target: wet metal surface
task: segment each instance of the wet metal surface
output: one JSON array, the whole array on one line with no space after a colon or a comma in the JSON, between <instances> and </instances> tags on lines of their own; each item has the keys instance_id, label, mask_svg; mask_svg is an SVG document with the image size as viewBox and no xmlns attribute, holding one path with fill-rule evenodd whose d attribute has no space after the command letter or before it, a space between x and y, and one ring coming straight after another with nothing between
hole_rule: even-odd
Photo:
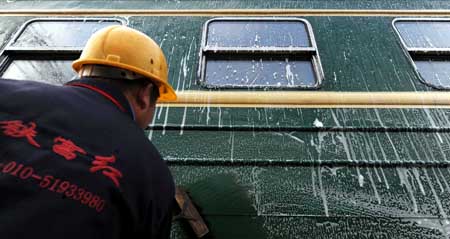
<instances>
[{"instance_id":1,"label":"wet metal surface","mask_svg":"<svg viewBox=\"0 0 450 239\"><path fill-rule=\"evenodd\" d=\"M252 0L236 0L218 1L180 0L176 1L172 0L129 1L114 1L114 4L105 4L105 2L112 2L108 0L86 1L88 0L76 1L41 1L31 0L27 1L9 0L1 0L0 5L2 9L19 9L23 8L32 9L72 8L115 9L193 9L197 8L202 9L218 9L216 8L233 9L272 8L295 8L306 9L310 8L327 9L449 9L450 7L447 0L430 0L426 1L416 0L405 1L399 0L377 0L371 1L349 0L338 1L322 0L295 1L289 0L272 0L268 1Z\"/></svg>"},{"instance_id":2,"label":"wet metal surface","mask_svg":"<svg viewBox=\"0 0 450 239\"><path fill-rule=\"evenodd\" d=\"M325 109L211 107L206 105L202 107L158 107L149 137L159 149L169 165L177 183L187 190L205 218L214 238L449 238L450 190L450 171L448 167L450 158L450 118L448 109ZM400 42L391 25L393 18L389 17L304 17L312 24L326 77L319 91L357 91L362 92L435 91L421 82L403 50ZM85 1L0 1L0 9L40 8L52 9L61 8L75 9L84 8L138 9L253 8L432 9L450 9L449 1L338 1L313 0L307 1L135 1L119 2ZM140 17L128 16L130 25L152 36L163 48L170 66L170 81L177 91L193 90L214 91L198 84L197 75L202 27L209 17ZM29 17L0 17L0 44L3 48L12 35ZM184 222L176 222L172 232L172 238L194 238ZM24 68L26 73L37 74L44 66L32 63L32 69ZM221 71L221 75L232 75L234 71ZM236 69L236 74L240 73L246 69Z\"/></svg>"}]
</instances>

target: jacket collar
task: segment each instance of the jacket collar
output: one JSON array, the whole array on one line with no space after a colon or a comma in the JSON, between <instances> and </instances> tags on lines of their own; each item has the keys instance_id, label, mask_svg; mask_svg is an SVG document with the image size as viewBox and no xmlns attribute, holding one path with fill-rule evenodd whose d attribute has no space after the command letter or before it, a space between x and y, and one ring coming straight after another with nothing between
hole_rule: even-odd
<instances>
[{"instance_id":1,"label":"jacket collar","mask_svg":"<svg viewBox=\"0 0 450 239\"><path fill-rule=\"evenodd\" d=\"M82 78L73 80L65 84L66 86L79 87L88 89L97 93L101 95L108 100L113 104L121 111L129 115L134 121L134 113L127 99L123 94L118 88L99 79L91 78L86 78Z\"/></svg>"}]
</instances>

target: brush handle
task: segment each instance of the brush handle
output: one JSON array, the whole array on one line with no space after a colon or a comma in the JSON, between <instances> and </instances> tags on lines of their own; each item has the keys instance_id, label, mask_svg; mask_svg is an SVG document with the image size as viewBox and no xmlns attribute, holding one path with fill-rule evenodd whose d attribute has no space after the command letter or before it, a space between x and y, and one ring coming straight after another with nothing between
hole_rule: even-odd
<instances>
[{"instance_id":1,"label":"brush handle","mask_svg":"<svg viewBox=\"0 0 450 239\"><path fill-rule=\"evenodd\" d=\"M207 226L197 209L188 195L184 190L178 187L176 187L176 191L175 198L181 210L180 214L183 218L187 219L190 225L197 237L197 238L201 238L210 232Z\"/></svg>"}]
</instances>

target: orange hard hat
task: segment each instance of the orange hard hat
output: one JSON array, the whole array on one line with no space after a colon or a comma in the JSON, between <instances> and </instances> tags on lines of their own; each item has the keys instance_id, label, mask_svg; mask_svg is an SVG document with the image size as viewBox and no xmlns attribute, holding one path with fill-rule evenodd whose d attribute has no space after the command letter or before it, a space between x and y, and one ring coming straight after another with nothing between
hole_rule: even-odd
<instances>
[{"instance_id":1,"label":"orange hard hat","mask_svg":"<svg viewBox=\"0 0 450 239\"><path fill-rule=\"evenodd\" d=\"M83 65L102 65L115 67L131 71L141 75L148 79L158 87L161 100L174 100L178 97L172 87L168 82L168 69L166 59L163 52L156 42L143 33L128 27L116 25L104 28L94 33L88 41L79 59L75 60L72 65L73 69L78 72L82 69Z\"/></svg>"}]
</instances>

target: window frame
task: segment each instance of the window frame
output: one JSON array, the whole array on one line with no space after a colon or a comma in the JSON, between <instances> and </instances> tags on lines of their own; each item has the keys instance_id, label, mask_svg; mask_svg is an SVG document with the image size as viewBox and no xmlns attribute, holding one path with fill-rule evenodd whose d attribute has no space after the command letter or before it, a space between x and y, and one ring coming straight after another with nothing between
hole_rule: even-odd
<instances>
[{"instance_id":1,"label":"window frame","mask_svg":"<svg viewBox=\"0 0 450 239\"><path fill-rule=\"evenodd\" d=\"M75 17L73 18L34 18L29 20L22 24L17 32L11 37L9 41L0 53L0 77L3 78L3 75L14 60L21 59L46 60L55 60L75 58L79 57L84 47L44 47L46 46L38 47L16 47L12 46L19 38L29 25L35 22L105 22L103 21L112 22L116 22L122 25L128 25L128 20L121 18L90 17Z\"/></svg>"},{"instance_id":2,"label":"window frame","mask_svg":"<svg viewBox=\"0 0 450 239\"><path fill-rule=\"evenodd\" d=\"M391 24L397 36L400 41L402 49L408 60L412 66L416 74L419 78L420 82L426 85L435 89L444 90L450 90L450 86L439 86L426 81L419 71L417 66L414 60L421 57L426 58L433 58L431 57L440 58L447 57L450 62L450 48L442 48L436 47L432 48L420 47L408 47L402 36L400 32L397 28L395 24L398 22L448 22L450 26L450 18L416 18L409 17L405 18L394 18Z\"/></svg>"},{"instance_id":3,"label":"window frame","mask_svg":"<svg viewBox=\"0 0 450 239\"><path fill-rule=\"evenodd\" d=\"M199 65L197 75L199 85L209 89L272 89L270 90L283 89L315 90L320 88L324 79L324 74L315 37L310 23L306 19L295 17L220 17L210 19L204 23L202 33L201 45L199 55ZM242 85L231 86L223 85L212 85L207 83L205 78L206 70L206 61L207 55L212 53L215 54L221 54L233 56L233 52L237 57L240 54L246 54L243 56L251 57L252 54L258 54L277 57L288 55L292 56L292 59L306 57L310 60L316 81L314 85L308 86L310 85L279 86L269 85L271 86L257 85L258 86ZM232 22L247 21L268 21L277 22L290 21L303 23L305 26L308 39L311 46L305 47L222 47L207 47L207 41L208 27L210 23L216 21L228 21Z\"/></svg>"}]
</instances>

